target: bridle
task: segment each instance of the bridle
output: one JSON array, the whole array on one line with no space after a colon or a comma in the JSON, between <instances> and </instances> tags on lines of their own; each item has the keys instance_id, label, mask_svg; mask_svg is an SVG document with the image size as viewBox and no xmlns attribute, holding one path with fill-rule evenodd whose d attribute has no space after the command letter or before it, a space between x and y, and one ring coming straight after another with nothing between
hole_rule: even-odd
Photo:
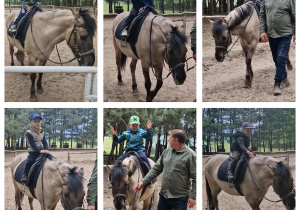
<instances>
[{"instance_id":1,"label":"bridle","mask_svg":"<svg viewBox=\"0 0 300 210\"><path fill-rule=\"evenodd\" d=\"M163 64L164 66L169 72L166 77L162 79L158 78L156 74L155 73L152 62L151 46L152 40L152 30L153 22L156 17L158 17L156 14L152 19L151 21L150 28L149 48L150 53L150 66L155 77L159 80L163 80L167 78L172 74L174 77L174 73L175 69L179 68L179 67L187 65L187 69L186 72L190 71L192 69L196 66L196 64L193 66L189 68L188 65L187 61L193 57L186 58L185 61L178 64L174 67L171 67L168 59L167 52L167 47L168 43L165 44L165 48L163 54ZM168 69L165 64L165 62L168 66Z\"/></svg>"},{"instance_id":2,"label":"bridle","mask_svg":"<svg viewBox=\"0 0 300 210\"><path fill-rule=\"evenodd\" d=\"M79 27L86 28L82 25L78 25L74 24L72 31L70 34L67 44L68 43L69 46L69 43L73 33L74 37L74 46L76 51L75 52L75 57L66 62L61 62L61 59L57 48L57 44L56 47L57 52L60 62L56 62L49 59L41 50L37 44L35 39L33 35L32 24L31 25L31 32L33 40L36 46L40 52L44 57L47 60L55 64L59 64L61 65L69 63L75 60L76 58L79 63L80 63L83 57L88 55L94 53L94 48L88 51L83 53L79 53L78 49L77 40L76 38L77 32L76 28Z\"/></svg>"}]
</instances>

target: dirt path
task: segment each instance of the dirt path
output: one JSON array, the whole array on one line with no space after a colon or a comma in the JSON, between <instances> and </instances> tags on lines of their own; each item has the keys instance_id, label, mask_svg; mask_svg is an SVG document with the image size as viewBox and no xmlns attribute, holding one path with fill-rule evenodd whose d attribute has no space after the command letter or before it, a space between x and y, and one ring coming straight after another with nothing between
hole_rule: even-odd
<instances>
[{"instance_id":1,"label":"dirt path","mask_svg":"<svg viewBox=\"0 0 300 210\"><path fill-rule=\"evenodd\" d=\"M275 67L268 43L259 43L252 60L252 66L254 74L252 88L249 89L243 88L246 69L244 54L239 42L235 45L224 62L217 62L215 58L215 43L211 33L211 23L207 20L203 20L203 67L203 81L202 85L203 89L203 101L206 102L278 102L276 101L285 102L295 102L295 69L292 70L288 70L288 77L291 83L290 87L282 89L282 95L275 97L273 94L273 90L275 71ZM295 68L295 44L291 43L290 57L292 64ZM237 37L236 35L231 38L235 41Z\"/></svg>"},{"instance_id":2,"label":"dirt path","mask_svg":"<svg viewBox=\"0 0 300 210\"><path fill-rule=\"evenodd\" d=\"M222 191L218 196L219 206L220 210L231 210L236 209L243 210L247 210L251 209L251 208L244 198L245 197L239 196L232 196ZM207 210L207 203L206 188L205 181L204 168L206 161L208 157L203 157L202 160L202 167L203 165L202 172L202 208L203 210ZM276 203L272 203L264 199L259 207L263 210L268 209L276 210L280 210L285 209L285 207L282 202ZM279 198L277 194L276 194L271 186L268 191L266 195L267 198L271 200L279 200ZM295 179L295 156L290 156L289 164L293 178ZM278 158L278 160L282 160L284 158Z\"/></svg>"},{"instance_id":3,"label":"dirt path","mask_svg":"<svg viewBox=\"0 0 300 210\"><path fill-rule=\"evenodd\" d=\"M64 73L44 73L43 76L42 85L44 89L44 94L37 94L38 102L82 102L84 99L84 94L85 74L71 74L67 75ZM25 76L21 73L5 73L5 102L28 102L30 97L30 90L31 84L30 75ZM68 46L65 41L57 45L59 50L62 61L67 61L74 57L74 55L71 50ZM8 40L5 36L5 66L10 66L10 58ZM50 59L55 61L59 61L56 51L55 49L51 54ZM95 52L95 56L97 53L97 32L93 40ZM72 62L63 66L78 66L77 60ZM60 66L49 62L46 63L46 66ZM14 57L15 65L20 66L19 61ZM5 10L5 19L9 13L9 10ZM25 65L28 66L27 58L25 58ZM96 60L94 66L97 66L97 57L96 55ZM17 50L15 47L15 53Z\"/></svg>"},{"instance_id":4,"label":"dirt path","mask_svg":"<svg viewBox=\"0 0 300 210\"><path fill-rule=\"evenodd\" d=\"M142 102L146 101L146 91L144 85L144 78L141 67L140 60L137 64L136 75L137 84L139 89L139 96L134 96L132 92L132 82L131 78L130 67L129 67L131 59L128 59L125 72L123 72L123 81L125 84L125 86L118 86L117 81L117 67L115 61L115 54L113 44L112 36L112 32L113 18L105 18L104 21L104 90L104 101L115 102ZM171 76L167 78L164 82L162 87L156 96L153 101L156 102L175 102L179 101L186 102L192 102L196 97L196 69L188 71L186 80L184 84L179 86L176 86ZM189 34L193 23L194 17L188 17L187 28L187 32L188 40L187 49L188 47L187 57L191 57L192 53L190 45L190 36ZM150 76L152 84L152 91L156 83L156 78L150 70ZM194 60L189 60L189 66L194 66ZM168 73L166 69L164 69L163 74L163 79L167 74ZM175 22L175 24L181 26L183 22ZM178 17L170 19L178 19Z\"/></svg>"},{"instance_id":5,"label":"dirt path","mask_svg":"<svg viewBox=\"0 0 300 210\"><path fill-rule=\"evenodd\" d=\"M91 154L71 154L71 161L68 163L72 166L76 166L79 168L83 167L84 171L84 176L85 180L84 187L85 192L87 193L87 185L93 170L96 157L95 153ZM9 210L14 209L15 209L15 203L14 188L12 180L11 173L10 165L14 157L13 153L5 153L5 209ZM68 156L67 152L65 151L50 151L52 155L58 159L58 160L67 162ZM24 210L30 209L27 197L25 196L23 200L22 206ZM40 209L40 205L38 201L34 198L33 204L33 208L36 209ZM63 208L60 202L61 201L59 201L55 210L63 210ZM27 153L27 151L24 152ZM22 153L17 153L20 154ZM85 198L86 200L86 195Z\"/></svg>"}]
</instances>

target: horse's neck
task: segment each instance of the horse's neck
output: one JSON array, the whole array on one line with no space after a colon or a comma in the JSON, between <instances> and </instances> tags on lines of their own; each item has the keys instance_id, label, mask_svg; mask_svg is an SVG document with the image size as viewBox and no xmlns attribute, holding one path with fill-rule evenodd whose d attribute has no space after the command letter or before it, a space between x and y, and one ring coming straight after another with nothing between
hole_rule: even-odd
<instances>
[{"instance_id":1,"label":"horse's neck","mask_svg":"<svg viewBox=\"0 0 300 210\"><path fill-rule=\"evenodd\" d=\"M46 12L40 13L34 16L35 20L34 20L37 24L34 26L40 28L38 31L39 31L39 36L43 36L45 43L50 44L50 43L55 45L65 40L65 33L68 28L72 27L74 19L72 13L64 10L65 11L56 11Z\"/></svg>"}]
</instances>

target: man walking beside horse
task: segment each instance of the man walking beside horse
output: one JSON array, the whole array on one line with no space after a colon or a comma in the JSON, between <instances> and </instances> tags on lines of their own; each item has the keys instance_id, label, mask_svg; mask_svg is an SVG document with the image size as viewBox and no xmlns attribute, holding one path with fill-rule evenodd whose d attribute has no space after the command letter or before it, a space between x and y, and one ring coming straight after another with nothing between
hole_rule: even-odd
<instances>
[{"instance_id":1,"label":"man walking beside horse","mask_svg":"<svg viewBox=\"0 0 300 210\"><path fill-rule=\"evenodd\" d=\"M280 86L289 87L290 83L287 77L287 73L286 68L287 60L290 48L290 44L292 37L295 33L295 0L283 0L281 1L267 0L262 1L262 5L259 18L260 22L260 29L261 39L263 42L267 41L267 36L269 40L269 45L272 52L273 60L275 64L276 68L275 80L274 87L274 95L281 95ZM293 41L295 42L295 35Z\"/></svg>"},{"instance_id":2,"label":"man walking beside horse","mask_svg":"<svg viewBox=\"0 0 300 210\"><path fill-rule=\"evenodd\" d=\"M170 136L168 140L170 145L170 147L165 150L160 157L153 167L140 183L139 182L135 188L135 191L141 191L145 185L149 183L160 174L163 172L162 179L162 183L158 205L156 210L186 210L188 205L190 209L195 205L196 201L196 153L187 146L185 145L186 137L186 133L182 130L177 129L169 131Z\"/></svg>"}]
</instances>

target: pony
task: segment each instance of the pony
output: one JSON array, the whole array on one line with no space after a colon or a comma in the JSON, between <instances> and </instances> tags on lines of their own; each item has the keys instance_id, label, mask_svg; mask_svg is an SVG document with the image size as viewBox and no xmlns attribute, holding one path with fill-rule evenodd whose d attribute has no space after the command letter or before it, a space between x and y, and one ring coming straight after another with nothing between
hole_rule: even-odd
<instances>
[{"instance_id":1,"label":"pony","mask_svg":"<svg viewBox=\"0 0 300 210\"><path fill-rule=\"evenodd\" d=\"M259 206L268 190L272 184L275 192L281 199L287 210L291 210L295 208L295 195L293 183L293 179L291 175L287 159L283 161L278 161L272 157L261 156L257 156L254 158L249 160L249 164L244 179L240 185L241 191L244 195L245 199L253 210L260 210ZM228 155L222 155L218 154L209 158L206 162L204 169L208 206L210 210L219 209L217 196L222 190L231 195L241 196L234 187L231 187L231 183L219 180L217 175L219 167L228 157Z\"/></svg>"},{"instance_id":2,"label":"pony","mask_svg":"<svg viewBox=\"0 0 300 210\"><path fill-rule=\"evenodd\" d=\"M75 56L70 62L77 59L79 66L93 66L95 61L95 55L93 45L93 39L96 29L96 23L95 19L91 17L88 10L81 8L78 13L71 10L64 10L52 11L36 12L32 19L32 20L26 33L26 37L24 41L24 48L20 42L13 37L7 36L9 41L9 47L11 59L11 65L14 66L14 60L13 56L15 47L20 51L15 54L23 66L24 64L24 53L27 53L28 65L33 67L38 60L40 66L44 66L48 60L54 63L61 64L48 59L56 44L66 41L68 45L71 49ZM30 101L34 102L38 100L35 94L35 87L36 73L32 73L30 76L32 83L30 91L31 92ZM42 77L43 73L39 73L39 77L37 83L37 92L41 95L44 91L42 85ZM7 16L6 21L6 28L8 29L11 22L18 13L18 11L16 11Z\"/></svg>"},{"instance_id":3,"label":"pony","mask_svg":"<svg viewBox=\"0 0 300 210\"><path fill-rule=\"evenodd\" d=\"M138 206L138 203L143 201L143 210L153 209L153 210L157 209L158 197L157 181L146 188L142 196L140 192L134 192L135 187L142 179L142 173L139 167L139 162L135 156L129 156L122 161L118 161L114 166L107 166L108 171L110 172L109 179L112 185L112 192L114 199L114 205L117 210L120 210L126 208L126 205L129 205L131 209L136 210ZM153 168L154 163L151 159L149 159L150 164Z\"/></svg>"},{"instance_id":4,"label":"pony","mask_svg":"<svg viewBox=\"0 0 300 210\"><path fill-rule=\"evenodd\" d=\"M245 83L244 87L249 88L252 86L253 74L251 62L252 62L252 57L255 51L260 38L259 19L256 13L254 3L251 1L247 1L246 3L236 8L232 11L223 19L218 19L215 21L210 21L213 25L212 33L215 41L215 57L218 62L223 62L227 53L231 50L228 50L229 45L232 43L232 39L231 35L236 35L240 38L240 43L244 52L245 57L246 69ZM290 70L293 68L289 58L288 59L287 66Z\"/></svg>"},{"instance_id":5,"label":"pony","mask_svg":"<svg viewBox=\"0 0 300 210\"><path fill-rule=\"evenodd\" d=\"M83 199L85 195L83 184L83 179L84 171L82 167L79 171L76 167L71 168L69 164L55 160L51 160L51 161L47 159L43 167L43 172L41 171L38 178L36 187L34 190L36 197L40 204L42 210L54 210L59 200L60 200L65 210L73 210L74 208L81 207L83 203ZM15 180L14 176L17 168L22 161L26 159L27 154L20 154L14 158L11 164L11 170L13 182L15 190L15 196L16 208L20 210L22 209L21 205L25 194L28 198L30 207L30 210L33 210L33 206L32 203L34 198L30 191L28 187L23 185Z\"/></svg>"},{"instance_id":6,"label":"pony","mask_svg":"<svg viewBox=\"0 0 300 210\"><path fill-rule=\"evenodd\" d=\"M181 29L174 25L171 20L160 16L156 16L152 13L149 13L142 26L135 46L138 57L135 54L128 43L124 45L124 41L118 40L115 36L116 29L119 24L129 13L125 12L118 15L114 20L112 31L113 31L113 44L115 49L116 63L118 71L118 85L123 86L124 84L122 80L121 70L125 70L125 66L127 57L131 57L130 70L131 68L133 94L138 96L138 86L137 88L135 73L137 61L140 59L144 77L145 79L145 87L147 92L146 101L151 102L152 101L163 84L162 72L164 66L164 62L168 64L169 70L169 74L172 74L174 81L176 85L181 85L185 82L186 76L185 68L187 48L186 49L187 38L185 34L181 30ZM149 70L150 66L157 80L155 89L151 91L151 82L149 74Z\"/></svg>"}]
</instances>

